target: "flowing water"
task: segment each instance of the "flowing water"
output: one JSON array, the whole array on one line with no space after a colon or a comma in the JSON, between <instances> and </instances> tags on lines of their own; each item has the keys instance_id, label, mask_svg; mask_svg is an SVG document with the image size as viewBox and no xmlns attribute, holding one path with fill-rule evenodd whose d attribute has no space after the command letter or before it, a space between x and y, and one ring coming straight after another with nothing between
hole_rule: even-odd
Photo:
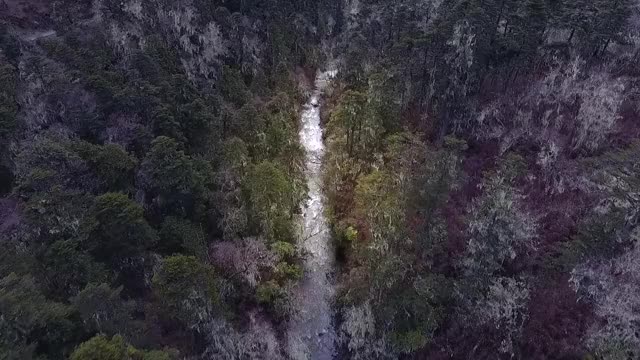
<instances>
[{"instance_id":1,"label":"flowing water","mask_svg":"<svg viewBox=\"0 0 640 360\"><path fill-rule=\"evenodd\" d=\"M324 198L322 192L322 161L324 153L323 134L320 122L320 102L323 92L332 78L336 75L336 71L326 71L318 74L315 83L315 88L301 116L300 140L306 151L306 173L308 184L308 199L303 208L303 233L299 243L307 254L305 261L305 275L295 293L293 300L297 307L296 313L291 320L288 327L288 354L293 359L329 360L333 358L335 350L336 334L333 324L333 307L334 287L331 278L335 268L333 247L324 214Z\"/></svg>"}]
</instances>

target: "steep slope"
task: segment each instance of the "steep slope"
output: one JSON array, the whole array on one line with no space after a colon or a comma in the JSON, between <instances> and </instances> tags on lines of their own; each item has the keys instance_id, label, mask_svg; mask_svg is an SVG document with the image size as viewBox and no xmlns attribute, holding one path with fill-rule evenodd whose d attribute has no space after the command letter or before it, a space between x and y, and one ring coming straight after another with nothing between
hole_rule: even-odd
<instances>
[{"instance_id":1,"label":"steep slope","mask_svg":"<svg viewBox=\"0 0 640 360\"><path fill-rule=\"evenodd\" d=\"M292 312L291 294L302 275L302 252L296 245L299 206L305 198L304 153L298 138L298 113L305 97L301 79L322 61L322 42L335 25L336 9L312 2L270 1L70 1L32 2L7 0L0 5L0 76L5 84L0 97L1 168L0 234L0 312L4 314L0 334L0 357L25 358L44 356L54 359L107 356L107 347L117 356L173 358L284 358L286 323Z\"/></svg>"},{"instance_id":2,"label":"steep slope","mask_svg":"<svg viewBox=\"0 0 640 360\"><path fill-rule=\"evenodd\" d=\"M398 358L461 359L634 359L640 357L637 279L640 131L637 101L639 10L636 0L346 0L342 1L276 0L120 0L46 1L3 0L0 11L0 358L221 358L228 359L331 358L375 359ZM335 55L340 65L336 79L322 91L310 88L308 76ZM301 220L310 236L317 225L323 231L306 243L298 244ZM322 94L326 99L321 109L301 106ZM334 247L338 258L335 295L331 274ZM322 167L309 156L325 149Z\"/></svg>"},{"instance_id":3,"label":"steep slope","mask_svg":"<svg viewBox=\"0 0 640 360\"><path fill-rule=\"evenodd\" d=\"M340 51L345 55L332 111L328 118L328 190L333 224L347 265L341 296L345 353L354 358L416 357L493 359L498 358L576 359L588 356L605 359L637 358L640 349L637 336L630 333L637 315L630 307L638 297L625 290L634 273L628 260L637 249L637 166L633 165L639 133L637 104L638 6L635 1L474 1L386 1L363 0L347 2ZM625 274L619 283L614 273Z\"/></svg>"}]
</instances>

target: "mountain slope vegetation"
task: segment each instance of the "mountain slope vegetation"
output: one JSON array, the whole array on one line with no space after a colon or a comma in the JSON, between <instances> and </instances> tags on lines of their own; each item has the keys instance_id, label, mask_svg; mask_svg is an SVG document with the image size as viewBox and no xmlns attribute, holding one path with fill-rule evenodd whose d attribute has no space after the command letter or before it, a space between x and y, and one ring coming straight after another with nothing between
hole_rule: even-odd
<instances>
[{"instance_id":1,"label":"mountain slope vegetation","mask_svg":"<svg viewBox=\"0 0 640 360\"><path fill-rule=\"evenodd\" d=\"M307 196L303 148L298 137L300 109L312 90L313 73L335 63L339 71L320 103L327 151L323 166L323 188L339 266L335 270L337 359L640 359L639 223L640 175L640 110L638 103L640 12L636 0L241 0L69 0L39 1L5 0L0 5L0 359L287 359L286 326L296 307L291 293L305 276L304 259L309 256L299 247L301 205Z\"/></svg>"}]
</instances>

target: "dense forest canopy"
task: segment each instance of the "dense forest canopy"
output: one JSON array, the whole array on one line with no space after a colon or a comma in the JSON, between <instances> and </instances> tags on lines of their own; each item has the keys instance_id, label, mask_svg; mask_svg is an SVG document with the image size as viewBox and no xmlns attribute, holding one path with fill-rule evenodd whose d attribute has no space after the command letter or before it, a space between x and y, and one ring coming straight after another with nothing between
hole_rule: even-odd
<instances>
[{"instance_id":1,"label":"dense forest canopy","mask_svg":"<svg viewBox=\"0 0 640 360\"><path fill-rule=\"evenodd\" d=\"M640 4L635 0L59 0L0 0L0 359L293 359L285 332L299 308L294 295L310 270L300 235L301 215L309 190L300 122L316 71L338 70L319 103L326 150L322 167L322 186L337 265L331 278L336 290L332 313L336 359L640 359L640 92Z\"/></svg>"}]
</instances>

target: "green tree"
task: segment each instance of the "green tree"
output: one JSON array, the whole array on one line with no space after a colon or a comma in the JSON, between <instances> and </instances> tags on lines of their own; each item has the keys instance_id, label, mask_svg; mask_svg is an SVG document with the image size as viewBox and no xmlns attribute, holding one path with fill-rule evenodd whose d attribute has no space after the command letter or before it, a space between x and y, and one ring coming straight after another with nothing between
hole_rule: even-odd
<instances>
[{"instance_id":1,"label":"green tree","mask_svg":"<svg viewBox=\"0 0 640 360\"><path fill-rule=\"evenodd\" d=\"M379 134L381 130L381 125L375 114L368 105L368 99L367 94L351 90L348 90L341 98L339 104L332 114L329 124L329 131L334 136L344 137L344 142L346 154L351 158L366 159L370 156L371 152L375 147L376 143L379 139Z\"/></svg>"},{"instance_id":2,"label":"green tree","mask_svg":"<svg viewBox=\"0 0 640 360\"><path fill-rule=\"evenodd\" d=\"M263 130L265 126L265 121L262 114L259 113L259 110L253 102L246 102L238 111L233 113L234 116L231 118L228 125L229 131L232 136L236 136L251 144L258 142L258 136Z\"/></svg>"},{"instance_id":3,"label":"green tree","mask_svg":"<svg viewBox=\"0 0 640 360\"><path fill-rule=\"evenodd\" d=\"M76 240L58 240L46 249L42 264L46 273L46 283L49 294L59 299L65 299L75 295L90 282L102 281L106 281L108 276L103 266L87 253L80 250L80 243Z\"/></svg>"},{"instance_id":4,"label":"green tree","mask_svg":"<svg viewBox=\"0 0 640 360\"><path fill-rule=\"evenodd\" d=\"M17 84L17 77L16 68L4 60L2 54L0 54L0 83L4 84L0 91L0 139L5 139L14 129L16 125L16 116L18 108L15 97L15 93Z\"/></svg>"},{"instance_id":5,"label":"green tree","mask_svg":"<svg viewBox=\"0 0 640 360\"><path fill-rule=\"evenodd\" d=\"M127 301L121 298L122 287L113 289L107 284L103 283L98 285L94 283L87 286L69 301L79 313L86 331L89 333L116 334L128 334L132 324L133 313L135 309L135 304L132 300Z\"/></svg>"},{"instance_id":6,"label":"green tree","mask_svg":"<svg viewBox=\"0 0 640 360\"><path fill-rule=\"evenodd\" d=\"M164 351L147 351L139 350L126 343L124 339L118 335L109 338L103 335L98 335L81 344L74 350L70 357L71 360L169 360L177 358L175 351L170 350Z\"/></svg>"},{"instance_id":7,"label":"green tree","mask_svg":"<svg viewBox=\"0 0 640 360\"><path fill-rule=\"evenodd\" d=\"M455 184L459 168L457 152L464 145L452 139L446 139L443 149L430 149L416 136L409 133L399 133L390 136L384 141L385 151L379 158L380 162L373 165L374 170L368 174L360 176L354 193L354 209L346 220L353 238L348 244L351 259L359 265L347 279L348 292L341 299L350 304L371 306L374 312L377 326L384 330L385 339L393 353L412 353L428 344L433 338L444 317L444 308L450 299L451 280L434 270L434 262L440 251L439 246L447 238L440 212Z\"/></svg>"},{"instance_id":8,"label":"green tree","mask_svg":"<svg viewBox=\"0 0 640 360\"><path fill-rule=\"evenodd\" d=\"M611 259L633 247L635 227L640 216L637 210L640 206L640 202L636 196L640 191L640 170L637 165L637 159L640 155L640 142L636 142L627 148L620 150L608 152L600 156L584 159L581 164L582 171L598 186L597 195L600 199L602 208L607 211L596 211L584 217L576 233L572 236L571 241L561 243L557 245L555 252L550 254L547 265L551 268L569 271L582 262L588 259Z\"/></svg>"},{"instance_id":9,"label":"green tree","mask_svg":"<svg viewBox=\"0 0 640 360\"><path fill-rule=\"evenodd\" d=\"M199 261L195 256L176 255L165 258L160 269L152 279L152 286L158 301L169 317L176 320L186 327L201 330L200 326L204 325L214 317L215 306L218 302L218 294L216 289L214 273L211 267Z\"/></svg>"},{"instance_id":10,"label":"green tree","mask_svg":"<svg viewBox=\"0 0 640 360\"><path fill-rule=\"evenodd\" d=\"M157 138L152 142L152 146L142 162L139 177L140 184L145 189L167 195L173 192L183 193L187 193L194 189L198 185L200 175L196 173L192 159L181 149L179 144L175 140L162 136Z\"/></svg>"},{"instance_id":11,"label":"green tree","mask_svg":"<svg viewBox=\"0 0 640 360\"><path fill-rule=\"evenodd\" d=\"M238 107L240 107L248 100L249 93L243 78L241 72L228 66L224 66L222 73L222 78L220 90L224 98Z\"/></svg>"},{"instance_id":12,"label":"green tree","mask_svg":"<svg viewBox=\"0 0 640 360\"><path fill-rule=\"evenodd\" d=\"M290 178L287 175L277 164L265 161L255 166L250 172L246 180L246 185L248 192L253 216L255 216L263 233L270 241L281 241L294 242L294 237L293 220L292 215L297 204L291 192L292 186Z\"/></svg>"},{"instance_id":13,"label":"green tree","mask_svg":"<svg viewBox=\"0 0 640 360\"><path fill-rule=\"evenodd\" d=\"M100 259L113 261L127 257L135 257L157 242L157 234L149 225L145 219L143 208L123 194L119 193L107 193L96 198L93 206L84 225L86 240L86 245L93 255Z\"/></svg>"},{"instance_id":14,"label":"green tree","mask_svg":"<svg viewBox=\"0 0 640 360\"><path fill-rule=\"evenodd\" d=\"M21 246L11 241L7 241L3 239L0 243L0 279L12 273L20 276L28 274L35 268L38 266L37 260L33 254L27 251Z\"/></svg>"},{"instance_id":15,"label":"green tree","mask_svg":"<svg viewBox=\"0 0 640 360\"><path fill-rule=\"evenodd\" d=\"M603 54L612 42L622 43L626 42L626 36L625 31L628 26L628 20L629 13L634 5L631 0L614 0L610 1L604 0L598 0L594 2L594 11L591 15L590 21L592 25L591 32L587 34L589 40L594 48L594 55Z\"/></svg>"},{"instance_id":16,"label":"green tree","mask_svg":"<svg viewBox=\"0 0 640 360\"><path fill-rule=\"evenodd\" d=\"M180 124L169 106L165 104L159 104L149 113L152 119L154 134L157 135L170 137L177 140L182 143L188 142L181 130Z\"/></svg>"},{"instance_id":17,"label":"green tree","mask_svg":"<svg viewBox=\"0 0 640 360\"><path fill-rule=\"evenodd\" d=\"M71 144L71 148L75 150L87 163L90 169L94 172L101 183L101 188L105 190L124 190L128 187L133 176L133 170L136 165L136 160L131 156L120 146L115 144L97 145L82 141L78 141Z\"/></svg>"},{"instance_id":18,"label":"green tree","mask_svg":"<svg viewBox=\"0 0 640 360\"><path fill-rule=\"evenodd\" d=\"M220 204L222 215L220 222L224 238L230 240L240 236L246 235L248 223L248 218L246 202L243 194L242 189L248 169L250 165L250 159L247 146L244 141L237 137L233 137L225 141L223 149L223 156L221 168L218 172L219 196L222 200Z\"/></svg>"},{"instance_id":19,"label":"green tree","mask_svg":"<svg viewBox=\"0 0 640 360\"><path fill-rule=\"evenodd\" d=\"M33 277L29 275L21 276L10 274L0 280L0 315L0 354L3 358L14 359L35 357L35 353L51 355L55 357L64 352L64 345L73 333L73 323L69 320L71 316L71 310L69 306L47 300Z\"/></svg>"},{"instance_id":20,"label":"green tree","mask_svg":"<svg viewBox=\"0 0 640 360\"><path fill-rule=\"evenodd\" d=\"M70 148L68 140L54 132L46 132L40 136L30 141L23 142L15 159L15 173L18 187L24 191L48 191L55 186L63 186L67 188L80 188L84 190L93 188L96 184L87 175L87 164L77 153Z\"/></svg>"},{"instance_id":21,"label":"green tree","mask_svg":"<svg viewBox=\"0 0 640 360\"><path fill-rule=\"evenodd\" d=\"M402 230L404 226L405 216L402 189L402 185L395 176L384 171L376 171L360 178L355 193L355 213L359 216L365 219L374 242L375 246L384 251L390 247L402 237Z\"/></svg>"},{"instance_id":22,"label":"green tree","mask_svg":"<svg viewBox=\"0 0 640 360\"><path fill-rule=\"evenodd\" d=\"M192 210L196 201L201 198L204 190L205 179L204 174L200 171L199 164L186 154L175 140L162 136L157 138L152 142L152 146L142 162L137 179L139 184L151 197L155 199L161 210L176 214L183 214Z\"/></svg>"},{"instance_id":23,"label":"green tree","mask_svg":"<svg viewBox=\"0 0 640 360\"><path fill-rule=\"evenodd\" d=\"M81 225L85 220L91 206L94 198L86 193L86 191L76 190L68 190L59 185L53 186L49 191L40 191L31 195L26 204L25 211L26 219L29 225L29 232L30 236L25 236L25 239L30 238L34 243L45 244L49 244L59 240L74 239L78 238L81 234ZM43 247L38 249L45 250Z\"/></svg>"},{"instance_id":24,"label":"green tree","mask_svg":"<svg viewBox=\"0 0 640 360\"><path fill-rule=\"evenodd\" d=\"M163 222L159 234L160 238L159 249L165 253L171 253L180 252L197 257L203 260L207 260L207 237L201 226L193 223L188 220L169 216Z\"/></svg>"},{"instance_id":25,"label":"green tree","mask_svg":"<svg viewBox=\"0 0 640 360\"><path fill-rule=\"evenodd\" d=\"M178 116L182 130L188 140L187 144L193 149L202 144L208 135L218 136L218 134L211 134L211 131L215 131L215 127L218 123L216 118L214 116L214 110L205 103L204 99L198 98L189 103L179 107Z\"/></svg>"},{"instance_id":26,"label":"green tree","mask_svg":"<svg viewBox=\"0 0 640 360\"><path fill-rule=\"evenodd\" d=\"M124 360L128 359L127 346L124 340L121 336L115 336L110 339L104 336L99 335L81 344L75 349L71 355L71 360Z\"/></svg>"}]
</instances>

